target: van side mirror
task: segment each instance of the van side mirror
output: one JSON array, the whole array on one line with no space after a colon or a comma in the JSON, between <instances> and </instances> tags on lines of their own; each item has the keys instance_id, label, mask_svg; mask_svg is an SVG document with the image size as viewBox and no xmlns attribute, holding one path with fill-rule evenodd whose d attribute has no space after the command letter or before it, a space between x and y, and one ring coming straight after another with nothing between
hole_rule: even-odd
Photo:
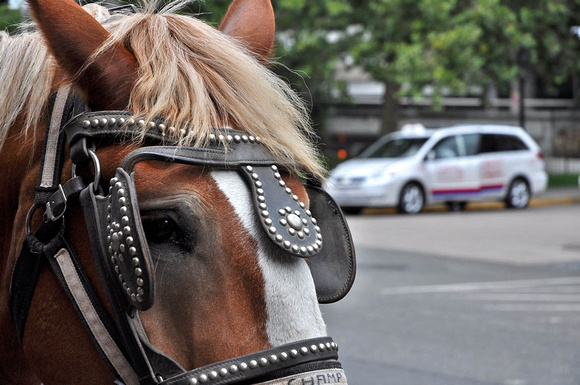
<instances>
[{"instance_id":1,"label":"van side mirror","mask_svg":"<svg viewBox=\"0 0 580 385\"><path fill-rule=\"evenodd\" d=\"M434 150L432 150L426 155L425 160L426 161L431 161L435 159L436 158L436 154Z\"/></svg>"}]
</instances>

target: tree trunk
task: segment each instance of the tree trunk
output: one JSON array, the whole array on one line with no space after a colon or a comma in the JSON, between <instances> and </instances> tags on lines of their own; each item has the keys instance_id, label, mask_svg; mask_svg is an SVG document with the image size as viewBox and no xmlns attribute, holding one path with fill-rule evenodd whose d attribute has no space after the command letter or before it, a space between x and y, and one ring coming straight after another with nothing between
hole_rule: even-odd
<instances>
[{"instance_id":1,"label":"tree trunk","mask_svg":"<svg viewBox=\"0 0 580 385\"><path fill-rule=\"evenodd\" d=\"M381 115L382 122L381 125L381 135L385 135L398 129L399 106L398 93L400 89L400 84L389 81L384 81L385 91L383 101Z\"/></svg>"}]
</instances>

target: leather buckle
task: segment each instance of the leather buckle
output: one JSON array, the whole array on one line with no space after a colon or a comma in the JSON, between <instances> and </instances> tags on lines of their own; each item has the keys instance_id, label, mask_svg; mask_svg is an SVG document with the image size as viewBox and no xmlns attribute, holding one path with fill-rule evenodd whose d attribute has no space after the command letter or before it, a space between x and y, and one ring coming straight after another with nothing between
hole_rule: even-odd
<instances>
[{"instance_id":1,"label":"leather buckle","mask_svg":"<svg viewBox=\"0 0 580 385\"><path fill-rule=\"evenodd\" d=\"M49 199L45 206L46 208L43 218L45 223L57 221L59 219L64 215L67 209L68 201L77 197L86 186L82 177L76 175L63 184L59 184L58 189ZM100 168L95 164L95 173L100 180ZM97 158L96 162L98 162Z\"/></svg>"},{"instance_id":2,"label":"leather buckle","mask_svg":"<svg viewBox=\"0 0 580 385\"><path fill-rule=\"evenodd\" d=\"M43 216L44 223L53 222L59 219L63 216L66 211L67 205L67 198L63 188L61 184L59 184L57 192L54 193L51 198L46 204L46 210Z\"/></svg>"}]
</instances>

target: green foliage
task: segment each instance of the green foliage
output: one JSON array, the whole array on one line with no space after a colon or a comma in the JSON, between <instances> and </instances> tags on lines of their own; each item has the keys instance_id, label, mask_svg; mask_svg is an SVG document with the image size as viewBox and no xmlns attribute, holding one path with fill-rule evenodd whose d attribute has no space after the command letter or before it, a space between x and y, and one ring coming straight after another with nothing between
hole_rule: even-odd
<instances>
[{"instance_id":1,"label":"green foliage","mask_svg":"<svg viewBox=\"0 0 580 385\"><path fill-rule=\"evenodd\" d=\"M572 74L578 73L580 66L577 57L580 50L580 39L571 33L571 27L580 25L580 0L552 0L548 2L538 1L533 4L522 6L518 11L519 28L523 38L521 46L526 49L529 63L528 64L535 73L551 86L554 87L569 79Z\"/></svg>"},{"instance_id":2,"label":"green foliage","mask_svg":"<svg viewBox=\"0 0 580 385\"><path fill-rule=\"evenodd\" d=\"M570 174L564 173L566 174L548 174L548 188L561 187L579 187L579 179L580 175L575 173L576 174Z\"/></svg>"},{"instance_id":3,"label":"green foliage","mask_svg":"<svg viewBox=\"0 0 580 385\"><path fill-rule=\"evenodd\" d=\"M277 26L276 47L274 58L281 65L275 65L272 69L279 75L290 83L303 97L310 104L312 120L320 135L324 136L323 123L328 105L331 101L333 91L338 91L339 96L345 96L344 84L336 84L335 79L335 70L340 58L347 52L349 48L341 37L349 26L353 10L349 2L342 0L273 0Z\"/></svg>"},{"instance_id":4,"label":"green foliage","mask_svg":"<svg viewBox=\"0 0 580 385\"><path fill-rule=\"evenodd\" d=\"M4 5L0 5L0 31L3 30L14 31L19 23L21 22L21 14L19 10L13 10L9 9L7 4L2 4Z\"/></svg>"},{"instance_id":5,"label":"green foliage","mask_svg":"<svg viewBox=\"0 0 580 385\"><path fill-rule=\"evenodd\" d=\"M273 69L289 81L297 90L302 91L307 99L321 103L329 101L330 92L335 86L334 80L335 66L341 54L347 51L347 47L341 44L338 34L342 33L349 25L349 19L352 9L348 2L341 0L279 0L273 2L278 30L275 57L284 66L278 66Z\"/></svg>"},{"instance_id":6,"label":"green foliage","mask_svg":"<svg viewBox=\"0 0 580 385\"><path fill-rule=\"evenodd\" d=\"M401 0L370 1L358 9L358 21L362 27L360 33L353 37L351 51L357 62L365 68L377 81L402 83L401 94L418 95L426 85L432 86L437 94L447 90L457 94L467 94L471 85L487 86L491 83L513 79L517 72L513 57L519 45L514 14L498 0L419 0L415 1ZM372 22L363 22L367 14L375 14Z\"/></svg>"}]
</instances>

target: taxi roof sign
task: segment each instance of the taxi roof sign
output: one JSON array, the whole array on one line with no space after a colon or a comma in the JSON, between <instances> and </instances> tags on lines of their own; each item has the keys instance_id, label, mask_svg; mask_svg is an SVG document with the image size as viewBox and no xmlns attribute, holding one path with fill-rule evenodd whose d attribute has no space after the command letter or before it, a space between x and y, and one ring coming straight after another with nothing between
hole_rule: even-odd
<instances>
[{"instance_id":1,"label":"taxi roof sign","mask_svg":"<svg viewBox=\"0 0 580 385\"><path fill-rule=\"evenodd\" d=\"M401 127L400 132L406 134L424 134L426 133L426 129L422 124L418 123L413 123L415 124L406 124Z\"/></svg>"}]
</instances>

